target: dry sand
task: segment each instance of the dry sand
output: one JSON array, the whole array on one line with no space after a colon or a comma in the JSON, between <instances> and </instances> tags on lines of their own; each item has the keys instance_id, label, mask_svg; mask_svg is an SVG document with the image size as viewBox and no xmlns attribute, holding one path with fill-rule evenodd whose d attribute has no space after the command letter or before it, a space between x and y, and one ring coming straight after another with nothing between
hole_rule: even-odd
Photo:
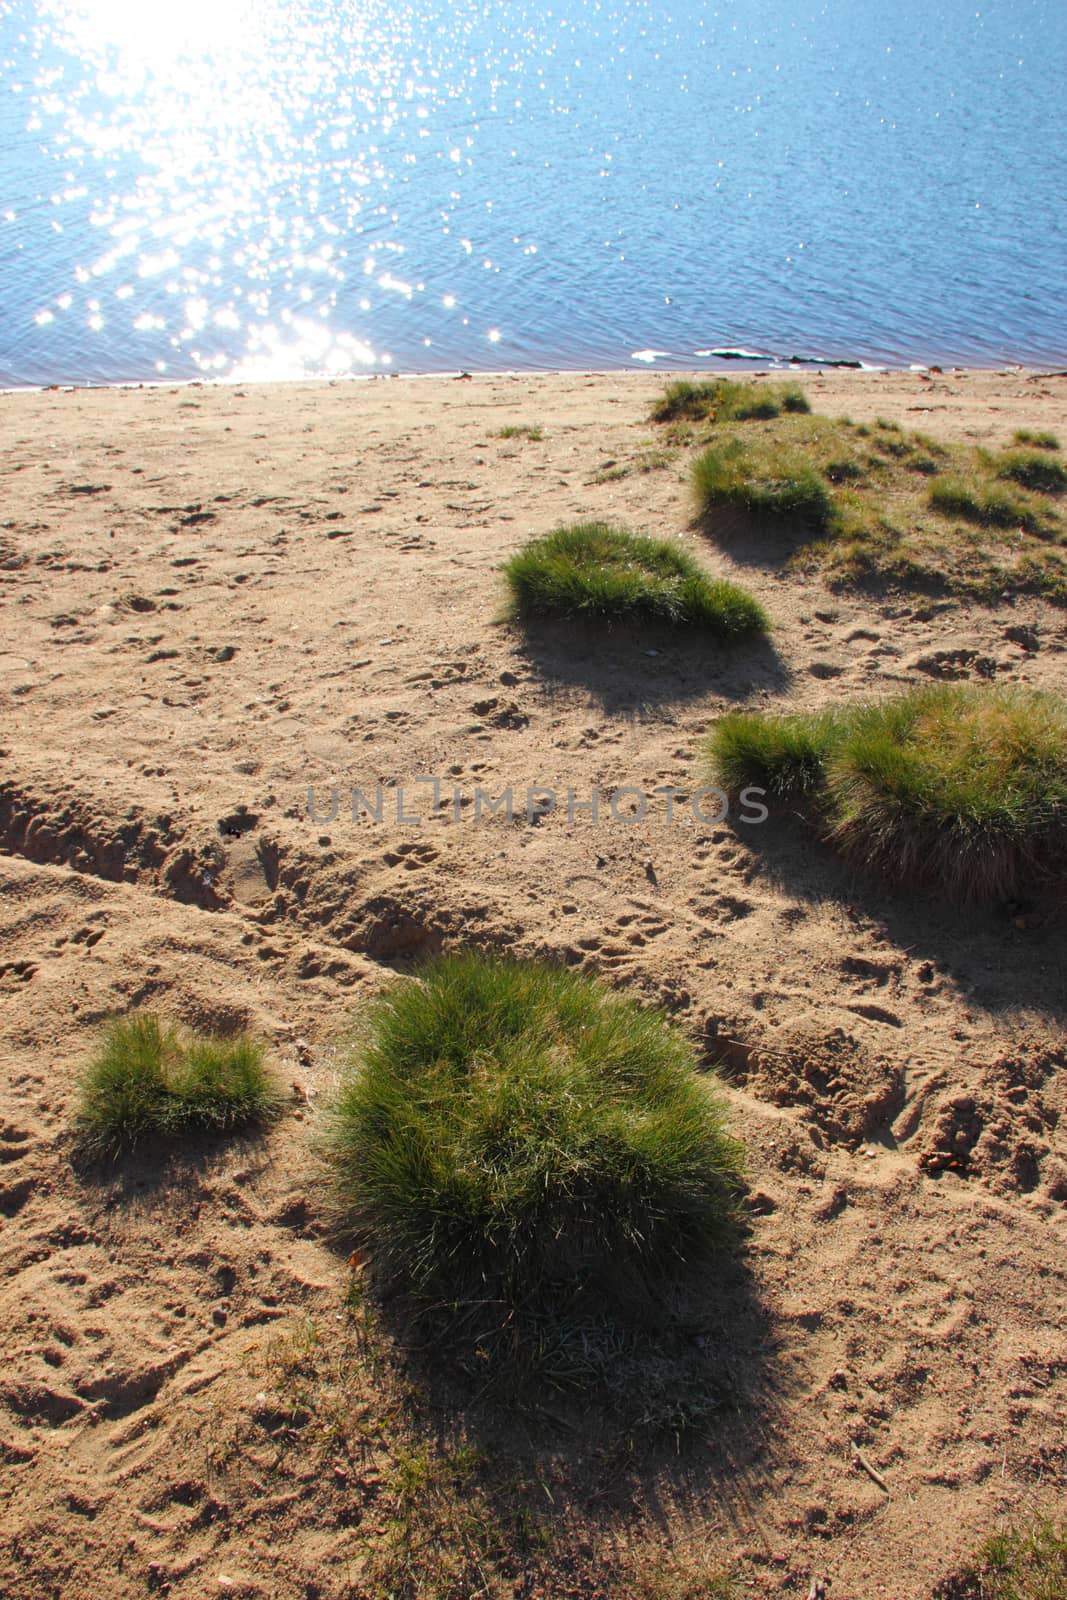
<instances>
[{"instance_id":1,"label":"dry sand","mask_svg":"<svg viewBox=\"0 0 1067 1600\"><path fill-rule=\"evenodd\" d=\"M8 1600L63 1596L358 1596L366 1551L389 1523L389 1444L380 1436L363 1472L319 1470L294 1447L282 1468L255 1432L273 1340L307 1317L334 1339L349 1269L323 1238L307 1138L345 1019L410 960L452 938L568 959L665 1003L710 1052L729 1056L732 1124L751 1149L752 1273L766 1332L760 1350L734 1349L740 1403L674 1464L613 1484L544 1447L568 1556L512 1592L625 1597L625 1571L703 1559L738 1570L749 1594L805 1594L811 1577L830 1577L833 1600L921 1600L1001 1514L1063 1503L1067 1482L1065 921L1055 904L965 913L854 878L795 824L595 823L587 814L431 822L310 821L305 791L442 777L461 789L635 787L694 786L701 735L724 706L806 706L950 674L1063 688L1067 616L1034 600L999 608L831 593L818 581L733 562L689 527L685 461L613 477L656 437L644 418L662 379L646 374L375 381L363 384L46 393L2 396L0 905L0 1593ZM261 1029L295 1098L276 1131L183 1168L90 1181L70 1164L73 1090L103 1016L150 1003L194 1025ZM773 648L731 650L548 629L531 642L500 621L499 562L530 534L592 515L671 535L760 594L775 621ZM814 407L997 445L1021 425L1067 432L1067 378L1015 372L812 376L804 381ZM541 425L543 440L496 438L506 423Z\"/></svg>"}]
</instances>

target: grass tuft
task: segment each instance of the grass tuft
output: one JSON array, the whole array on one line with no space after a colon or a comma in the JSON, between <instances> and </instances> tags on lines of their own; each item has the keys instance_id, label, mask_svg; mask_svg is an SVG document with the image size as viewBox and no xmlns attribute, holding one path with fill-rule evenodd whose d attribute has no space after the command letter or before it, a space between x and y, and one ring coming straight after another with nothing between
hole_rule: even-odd
<instances>
[{"instance_id":1,"label":"grass tuft","mask_svg":"<svg viewBox=\"0 0 1067 1600\"><path fill-rule=\"evenodd\" d=\"M819 472L800 451L753 449L737 438L730 438L722 444L709 446L693 463L692 479L699 516L706 519L723 508L758 518L793 524L816 534L829 532L834 522L833 500Z\"/></svg>"},{"instance_id":2,"label":"grass tuft","mask_svg":"<svg viewBox=\"0 0 1067 1600\"><path fill-rule=\"evenodd\" d=\"M963 1569L939 1585L935 1591L935 1600L1062 1600L1067 1593L1067 1524L1056 1525L1050 1520L1042 1519L1025 1529L1010 1527L990 1536Z\"/></svg>"},{"instance_id":3,"label":"grass tuft","mask_svg":"<svg viewBox=\"0 0 1067 1600\"><path fill-rule=\"evenodd\" d=\"M921 883L960 901L1002 898L1043 876L1062 876L1067 858L1067 704L1057 696L1019 689L992 689L946 684L926 687L878 704L837 707L835 711L775 718L739 713L721 719L711 734L709 750L716 773L727 788L762 787L775 800L804 802L830 839L856 866L897 880Z\"/></svg>"},{"instance_id":4,"label":"grass tuft","mask_svg":"<svg viewBox=\"0 0 1067 1600\"><path fill-rule=\"evenodd\" d=\"M762 789L774 805L786 805L812 801L821 791L825 777L825 762L835 732L835 713L824 712L804 717L784 715L759 716L735 711L724 716L715 724L711 746L718 778L731 793L739 793L749 786Z\"/></svg>"},{"instance_id":5,"label":"grass tuft","mask_svg":"<svg viewBox=\"0 0 1067 1600\"><path fill-rule=\"evenodd\" d=\"M1039 593L1055 603L1067 604L1067 523L1057 499L1067 486L1067 472L1058 460L1035 450L998 454L967 445L942 443L882 419L870 427L814 414L783 414L756 429L716 416L710 428L684 422L670 425L691 430L686 443L703 446L690 467L699 516L707 532L736 540L735 514L788 529L790 542L748 546L751 559L779 560L796 569L821 569L831 587L862 586L869 589L928 594L956 593L988 604L1015 594Z\"/></svg>"},{"instance_id":6,"label":"grass tuft","mask_svg":"<svg viewBox=\"0 0 1067 1600\"><path fill-rule=\"evenodd\" d=\"M543 440L543 430L539 425L511 424L502 427L497 431L495 436L501 440L526 439L532 442L539 442Z\"/></svg>"},{"instance_id":7,"label":"grass tuft","mask_svg":"<svg viewBox=\"0 0 1067 1600\"><path fill-rule=\"evenodd\" d=\"M829 462L823 469L823 474L831 483L838 484L861 479L865 476L864 469L859 462L849 458L843 458Z\"/></svg>"},{"instance_id":8,"label":"grass tuft","mask_svg":"<svg viewBox=\"0 0 1067 1600\"><path fill-rule=\"evenodd\" d=\"M1002 478L1010 479L1028 489L1041 493L1058 495L1067 490L1067 471L1060 461L1038 452L1013 452L1002 458L998 474Z\"/></svg>"},{"instance_id":9,"label":"grass tuft","mask_svg":"<svg viewBox=\"0 0 1067 1600\"><path fill-rule=\"evenodd\" d=\"M1035 431L1027 429L1021 429L1014 432L1013 439L1015 444L1043 450L1059 450L1061 446L1058 436L1048 431Z\"/></svg>"},{"instance_id":10,"label":"grass tuft","mask_svg":"<svg viewBox=\"0 0 1067 1600\"><path fill-rule=\"evenodd\" d=\"M637 536L603 523L587 523L559 529L528 544L508 561L503 572L510 589L514 614L523 618L589 619L693 627L725 639L764 633L769 625L765 611L751 595L733 583L710 578L695 560L676 543Z\"/></svg>"},{"instance_id":11,"label":"grass tuft","mask_svg":"<svg viewBox=\"0 0 1067 1600\"><path fill-rule=\"evenodd\" d=\"M200 1035L184 1036L151 1013L136 1013L111 1021L104 1030L98 1051L83 1076L75 1132L82 1151L93 1159L114 1159L132 1147L200 1134L224 1134L271 1119L279 1108L279 1097L264 1066L265 1046L245 1033L227 1039Z\"/></svg>"},{"instance_id":12,"label":"grass tuft","mask_svg":"<svg viewBox=\"0 0 1067 1600\"><path fill-rule=\"evenodd\" d=\"M680 419L730 421L771 420L785 413L808 413L810 406L800 386L794 383L743 382L723 378L699 381L680 379L670 383L651 411L651 420L658 422L674 422Z\"/></svg>"},{"instance_id":13,"label":"grass tuft","mask_svg":"<svg viewBox=\"0 0 1067 1600\"><path fill-rule=\"evenodd\" d=\"M961 481L945 479L933 484L929 491L929 504L941 515L959 517L983 527L1007 529L1019 528L1031 533L1040 531L1041 523L1029 506L1012 495L997 489L973 489Z\"/></svg>"},{"instance_id":14,"label":"grass tuft","mask_svg":"<svg viewBox=\"0 0 1067 1600\"><path fill-rule=\"evenodd\" d=\"M676 1278L728 1235L739 1187L739 1147L723 1130L722 1111L695 1071L691 1047L662 1017L566 969L464 953L437 959L418 980L396 984L373 1006L332 1113L327 1149L343 1217L362 1235L377 1278L386 1287L459 1308L489 1302L537 1317L590 1297L595 1311L625 1309L631 1295Z\"/></svg>"}]
</instances>

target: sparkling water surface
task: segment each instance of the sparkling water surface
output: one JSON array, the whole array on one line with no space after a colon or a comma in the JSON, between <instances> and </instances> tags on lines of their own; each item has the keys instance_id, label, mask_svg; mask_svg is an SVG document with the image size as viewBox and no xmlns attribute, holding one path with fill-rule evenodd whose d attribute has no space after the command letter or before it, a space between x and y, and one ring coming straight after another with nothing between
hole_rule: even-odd
<instances>
[{"instance_id":1,"label":"sparkling water surface","mask_svg":"<svg viewBox=\"0 0 1067 1600\"><path fill-rule=\"evenodd\" d=\"M1062 108L1067 29L1065 0L732 0L561 0L419 0L184 0L166 8L134 0L0 0L0 384L9 385L219 377L237 380L420 370L702 366L724 349L871 362L1067 363L1067 155Z\"/></svg>"}]
</instances>

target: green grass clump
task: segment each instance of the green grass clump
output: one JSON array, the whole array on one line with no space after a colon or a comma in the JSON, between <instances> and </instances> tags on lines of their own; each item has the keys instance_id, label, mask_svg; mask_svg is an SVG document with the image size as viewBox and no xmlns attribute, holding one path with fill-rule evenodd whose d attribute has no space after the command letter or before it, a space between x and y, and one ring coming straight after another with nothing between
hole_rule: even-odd
<instances>
[{"instance_id":1,"label":"green grass clump","mask_svg":"<svg viewBox=\"0 0 1067 1600\"><path fill-rule=\"evenodd\" d=\"M834 522L834 502L817 468L801 452L748 445L739 438L730 438L705 450L693 463L692 479L699 516L707 518L723 508L757 518L792 524L815 534L829 532Z\"/></svg>"},{"instance_id":2,"label":"green grass clump","mask_svg":"<svg viewBox=\"0 0 1067 1600\"><path fill-rule=\"evenodd\" d=\"M1001 461L998 475L1002 478L1010 479L1028 489L1047 494L1062 494L1067 488L1067 471L1060 461L1036 452L1020 452L1008 453Z\"/></svg>"},{"instance_id":3,"label":"green grass clump","mask_svg":"<svg viewBox=\"0 0 1067 1600\"><path fill-rule=\"evenodd\" d=\"M672 422L679 419L728 421L771 420L784 413L808 413L810 406L800 386L794 383L742 382L724 379L698 381L682 379L670 383L651 411L651 421Z\"/></svg>"},{"instance_id":4,"label":"green grass clump","mask_svg":"<svg viewBox=\"0 0 1067 1600\"><path fill-rule=\"evenodd\" d=\"M712 738L712 751L718 778L731 793L739 793L749 786L762 789L773 804L782 805L811 801L819 794L824 783L826 758L835 733L835 713L825 712L804 717L784 715L757 715L732 711L716 722Z\"/></svg>"},{"instance_id":5,"label":"green grass clump","mask_svg":"<svg viewBox=\"0 0 1067 1600\"><path fill-rule=\"evenodd\" d=\"M503 572L511 593L514 614L524 618L588 619L692 627L726 639L765 632L769 623L761 605L744 590L729 582L710 578L695 560L676 543L637 536L605 523L587 523L559 529L528 544L508 561Z\"/></svg>"},{"instance_id":6,"label":"green grass clump","mask_svg":"<svg viewBox=\"0 0 1067 1600\"><path fill-rule=\"evenodd\" d=\"M1056 1525L1048 1519L1038 1521L1028 1528L1010 1527L989 1537L967 1565L935 1590L935 1600L1063 1600L1067 1593L1067 1524Z\"/></svg>"},{"instance_id":7,"label":"green grass clump","mask_svg":"<svg viewBox=\"0 0 1067 1600\"><path fill-rule=\"evenodd\" d=\"M1067 604L1067 521L1062 512L1061 484L1067 477L1059 462L1033 451L998 454L969 445L945 444L882 419L873 425L857 425L846 419L784 412L756 428L717 416L709 426L675 422L671 429L690 429L677 443L702 446L692 459L691 472L699 519L706 532L739 542L738 515L788 532L789 539L749 544L751 557L823 573L830 587L926 594L957 594L988 604L1016 594L1039 594L1056 603Z\"/></svg>"},{"instance_id":8,"label":"green grass clump","mask_svg":"<svg viewBox=\"0 0 1067 1600\"><path fill-rule=\"evenodd\" d=\"M1061 446L1058 436L1051 432L1020 429L1014 433L1013 440L1017 445L1046 450L1059 450Z\"/></svg>"},{"instance_id":9,"label":"green grass clump","mask_svg":"<svg viewBox=\"0 0 1067 1600\"><path fill-rule=\"evenodd\" d=\"M526 439L532 442L540 442L543 438L543 429L538 425L512 424L501 427L496 433L496 437L503 440L520 439Z\"/></svg>"},{"instance_id":10,"label":"green grass clump","mask_svg":"<svg viewBox=\"0 0 1067 1600\"><path fill-rule=\"evenodd\" d=\"M933 484L929 491L929 503L934 510L945 516L955 516L984 527L1004 529L1019 528L1031 533L1040 531L1041 523L1030 507L1016 497L997 489L974 489L962 481L945 479Z\"/></svg>"},{"instance_id":11,"label":"green grass clump","mask_svg":"<svg viewBox=\"0 0 1067 1600\"><path fill-rule=\"evenodd\" d=\"M865 477L864 469L858 461L846 457L829 463L823 468L823 475L832 483L837 484L850 482Z\"/></svg>"},{"instance_id":12,"label":"green grass clump","mask_svg":"<svg viewBox=\"0 0 1067 1600\"><path fill-rule=\"evenodd\" d=\"M947 684L925 687L883 702L835 708L834 712L771 718L736 713L721 720L712 732L709 749L715 771L727 788L762 787L773 798L803 802L833 844L859 867L899 881L917 882L963 901L1005 897L1041 877L1062 877L1067 859L1067 703L1057 696L1012 688L994 689Z\"/></svg>"},{"instance_id":13,"label":"green grass clump","mask_svg":"<svg viewBox=\"0 0 1067 1600\"><path fill-rule=\"evenodd\" d=\"M588 1288L598 1309L624 1304L633 1287L671 1279L726 1237L739 1187L739 1148L723 1131L722 1112L695 1071L691 1046L660 1016L565 968L465 954L440 958L416 981L397 983L373 1006L333 1111L327 1149L344 1218L359 1231L379 1280L424 1299L557 1310Z\"/></svg>"},{"instance_id":14,"label":"green grass clump","mask_svg":"<svg viewBox=\"0 0 1067 1600\"><path fill-rule=\"evenodd\" d=\"M265 1046L245 1033L227 1038L181 1034L152 1013L136 1013L111 1021L104 1030L98 1051L82 1078L76 1124L77 1143L90 1157L113 1158L136 1146L199 1134L224 1134L271 1118L278 1111L279 1097L264 1066Z\"/></svg>"}]
</instances>

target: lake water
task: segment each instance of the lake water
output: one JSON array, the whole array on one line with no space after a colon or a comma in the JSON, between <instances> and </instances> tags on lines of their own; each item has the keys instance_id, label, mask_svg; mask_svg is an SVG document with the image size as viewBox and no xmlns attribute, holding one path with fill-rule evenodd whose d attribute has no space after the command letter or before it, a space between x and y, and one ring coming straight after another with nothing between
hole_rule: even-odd
<instances>
[{"instance_id":1,"label":"lake water","mask_svg":"<svg viewBox=\"0 0 1067 1600\"><path fill-rule=\"evenodd\" d=\"M1062 107L1067 35L1065 0L729 0L716 6L692 0L424 0L183 0L165 8L138 0L0 0L0 381L3 385L411 371L714 365L718 349L882 362L1067 365L1067 155Z\"/></svg>"}]
</instances>

